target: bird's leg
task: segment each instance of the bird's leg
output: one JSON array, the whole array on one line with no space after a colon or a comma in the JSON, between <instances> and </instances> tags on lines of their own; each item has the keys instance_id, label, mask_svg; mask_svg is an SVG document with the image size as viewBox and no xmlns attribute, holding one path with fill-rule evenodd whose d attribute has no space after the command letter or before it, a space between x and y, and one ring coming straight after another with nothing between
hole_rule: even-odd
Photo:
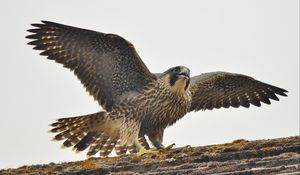
<instances>
[{"instance_id":1,"label":"bird's leg","mask_svg":"<svg viewBox=\"0 0 300 175\"><path fill-rule=\"evenodd\" d=\"M138 150L137 155L138 157L143 155L146 154L152 154L159 153L159 151L157 150L150 149L148 150L143 147L139 142L137 139L135 142L135 144Z\"/></svg>"},{"instance_id":2,"label":"bird's leg","mask_svg":"<svg viewBox=\"0 0 300 175\"><path fill-rule=\"evenodd\" d=\"M150 139L151 142L153 146L157 149L163 149L166 147L158 140L152 140Z\"/></svg>"},{"instance_id":3,"label":"bird's leg","mask_svg":"<svg viewBox=\"0 0 300 175\"><path fill-rule=\"evenodd\" d=\"M156 132L149 135L148 136L149 139L153 146L157 149L163 149L165 148L163 144L162 145L163 135L163 130L160 130Z\"/></svg>"},{"instance_id":4,"label":"bird's leg","mask_svg":"<svg viewBox=\"0 0 300 175\"><path fill-rule=\"evenodd\" d=\"M163 130L160 130L160 131L153 135L148 135L148 137L154 147L159 150L167 150L172 149L175 145L174 143L166 147L162 144L163 138Z\"/></svg>"}]
</instances>

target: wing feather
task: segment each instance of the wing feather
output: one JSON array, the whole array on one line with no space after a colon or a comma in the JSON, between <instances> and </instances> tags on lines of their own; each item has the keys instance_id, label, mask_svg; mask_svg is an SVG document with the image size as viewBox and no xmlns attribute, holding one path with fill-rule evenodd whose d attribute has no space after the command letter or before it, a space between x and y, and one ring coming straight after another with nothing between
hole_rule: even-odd
<instances>
[{"instance_id":1,"label":"wing feather","mask_svg":"<svg viewBox=\"0 0 300 175\"><path fill-rule=\"evenodd\" d=\"M267 104L271 104L270 99L278 101L279 100L276 95L286 96L287 90L267 84L254 79L251 77L243 75L224 72L213 72L211 73L207 73L191 78L191 85L190 89L192 96L192 103L190 111L206 110L207 109L211 110L216 107L217 109L221 107L228 108L231 106L237 108L241 106L248 108L251 104L260 107L262 102Z\"/></svg>"},{"instance_id":2,"label":"wing feather","mask_svg":"<svg viewBox=\"0 0 300 175\"><path fill-rule=\"evenodd\" d=\"M42 21L42 23L31 25L37 28L27 30L33 34L26 37L34 40L27 44L34 45L35 50L42 50L41 55L45 55L48 59L53 60L72 70L91 95L107 110L111 110L112 106L117 102L120 96L130 91L137 91L156 77L152 74L151 74L138 55L133 46L133 45L123 38L113 34L106 34L51 22L47 21Z\"/></svg>"}]
</instances>

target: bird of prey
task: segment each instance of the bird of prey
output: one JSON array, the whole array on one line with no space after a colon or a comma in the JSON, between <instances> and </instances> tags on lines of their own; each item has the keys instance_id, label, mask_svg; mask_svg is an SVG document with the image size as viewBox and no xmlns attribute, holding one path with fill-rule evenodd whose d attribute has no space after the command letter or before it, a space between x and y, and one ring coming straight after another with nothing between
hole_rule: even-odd
<instances>
[{"instance_id":1,"label":"bird of prey","mask_svg":"<svg viewBox=\"0 0 300 175\"><path fill-rule=\"evenodd\" d=\"M242 106L248 108L251 104L259 107L263 103L270 104L270 99L279 101L277 95L286 96L286 90L260 81L245 75L223 72L216 72L206 73L190 78L190 71L187 67L181 66L173 67L162 73L158 74L151 73L147 68L131 43L125 39L115 34L108 34L74 27L47 21L31 25L35 27L27 31L34 33L26 37L33 40L27 44L34 45L35 50L42 50L41 54L73 71L89 93L102 106L103 110L92 114L67 118L61 118L52 124L51 132L57 133L53 140L64 140L63 147L72 147L76 151L81 151L88 148L88 157L98 153L102 156L107 156L114 148L117 155L125 154L128 150L140 154L158 152L149 148L146 136L156 149L163 149L163 136L165 128L172 125L186 114L193 111L218 109L222 107L227 108L231 106L236 108Z\"/></svg>"}]
</instances>

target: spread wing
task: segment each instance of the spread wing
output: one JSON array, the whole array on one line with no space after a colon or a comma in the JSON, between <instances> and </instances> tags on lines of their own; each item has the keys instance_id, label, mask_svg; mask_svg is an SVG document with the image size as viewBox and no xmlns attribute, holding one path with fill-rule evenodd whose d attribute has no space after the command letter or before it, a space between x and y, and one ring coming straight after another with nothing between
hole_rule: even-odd
<instances>
[{"instance_id":1,"label":"spread wing","mask_svg":"<svg viewBox=\"0 0 300 175\"><path fill-rule=\"evenodd\" d=\"M207 109L220 108L222 107L227 108L231 106L236 108L242 106L247 108L252 104L259 107L262 102L267 104L271 103L269 99L272 99L277 101L279 100L275 94L286 96L287 91L281 88L270 85L256 80L251 77L239 74L228 73L224 72L214 72L210 73L207 73L191 78L191 84L190 89L192 96L192 103L190 111L206 110Z\"/></svg>"},{"instance_id":2,"label":"spread wing","mask_svg":"<svg viewBox=\"0 0 300 175\"><path fill-rule=\"evenodd\" d=\"M28 30L32 35L27 36L28 39L35 39L27 44L35 45L34 49L44 51L39 54L47 56L48 59L61 63L65 67L71 69L80 80L87 90L99 103L103 107L107 110L111 110L112 106L117 102L120 97L127 92L132 91L137 91L154 78L156 77L151 74L138 55L133 45L121 37L113 34L107 34L73 27L47 21L43 21L39 24L31 24L36 28Z\"/></svg>"}]
</instances>

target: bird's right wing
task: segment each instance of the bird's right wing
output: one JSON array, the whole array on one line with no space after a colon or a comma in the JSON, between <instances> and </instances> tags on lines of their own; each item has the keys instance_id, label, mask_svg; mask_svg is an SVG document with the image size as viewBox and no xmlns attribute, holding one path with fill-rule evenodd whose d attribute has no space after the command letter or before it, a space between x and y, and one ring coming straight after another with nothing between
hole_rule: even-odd
<instances>
[{"instance_id":1,"label":"bird's right wing","mask_svg":"<svg viewBox=\"0 0 300 175\"><path fill-rule=\"evenodd\" d=\"M261 82L250 77L245 75L229 73L225 72L210 72L212 73L207 73L191 78L191 84L190 89L192 96L192 103L190 111L194 111L203 110L223 107L227 108L231 106L233 107L237 107L241 106L245 107L249 107L250 103L256 106L260 106L262 101L263 103L270 104L270 99L279 100L275 94L286 96L287 91L281 88L277 87Z\"/></svg>"},{"instance_id":2,"label":"bird's right wing","mask_svg":"<svg viewBox=\"0 0 300 175\"><path fill-rule=\"evenodd\" d=\"M40 55L45 55L48 59L53 60L64 65L64 67L71 69L80 80L90 94L107 110L111 110L112 106L117 102L119 97L130 91L135 91L142 87L155 78L154 74L151 74L138 55L133 45L121 37L113 34L107 34L73 27L46 21L42 21L42 23L31 25L37 28L27 30L34 34L27 36L27 38L35 40L28 43L28 44L36 46L33 48L37 50L43 50Z\"/></svg>"}]
</instances>

